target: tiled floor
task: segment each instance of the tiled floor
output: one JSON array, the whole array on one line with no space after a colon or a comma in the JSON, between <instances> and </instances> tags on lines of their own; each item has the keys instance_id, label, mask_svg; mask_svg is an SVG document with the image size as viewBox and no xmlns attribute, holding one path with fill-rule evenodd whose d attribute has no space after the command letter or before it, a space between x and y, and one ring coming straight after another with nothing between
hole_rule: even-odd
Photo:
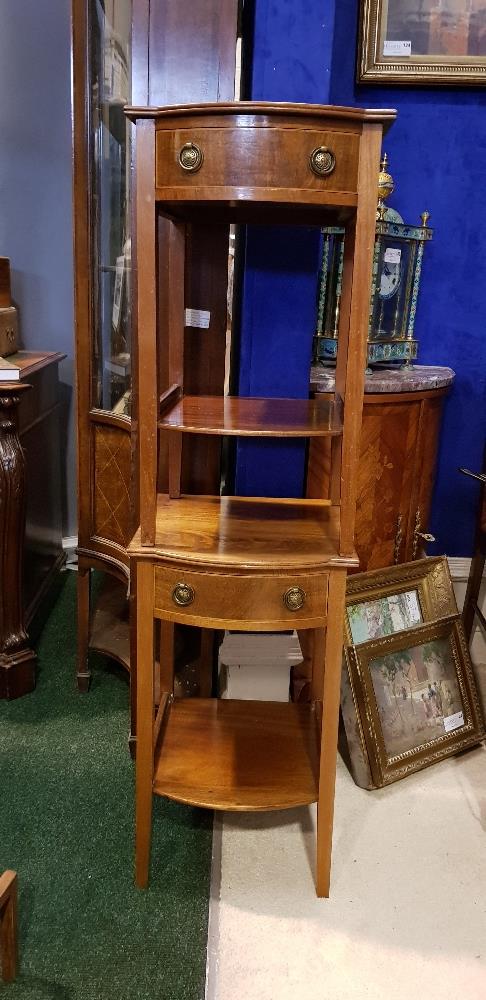
<instances>
[{"instance_id":1,"label":"tiled floor","mask_svg":"<svg viewBox=\"0 0 486 1000\"><path fill-rule=\"evenodd\" d=\"M227 815L216 826L208 968L207 1000L433 1000L486 1000L486 748L481 746L463 755L438 764L380 791L368 792L356 787L341 761L338 772L331 899L317 900L314 893L314 810L304 809L275 814Z\"/></svg>"}]
</instances>

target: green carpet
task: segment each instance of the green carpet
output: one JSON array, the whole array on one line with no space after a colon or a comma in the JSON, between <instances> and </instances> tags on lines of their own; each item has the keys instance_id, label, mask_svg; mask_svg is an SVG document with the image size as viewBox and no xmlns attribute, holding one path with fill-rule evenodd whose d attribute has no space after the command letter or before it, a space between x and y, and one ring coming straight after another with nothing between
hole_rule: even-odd
<instances>
[{"instance_id":1,"label":"green carpet","mask_svg":"<svg viewBox=\"0 0 486 1000\"><path fill-rule=\"evenodd\" d=\"M134 766L128 751L128 685L123 676L110 668L109 661L92 656L93 678L90 693L80 696L75 687L75 574L66 573L66 582L38 643L39 672L36 691L13 702L0 701L0 869L15 868L19 878L20 973L16 982L1 991L11 1000L139 1000L200 1000L204 993L211 843L211 815L157 798L154 802L151 882L144 892L134 887Z\"/></svg>"}]
</instances>

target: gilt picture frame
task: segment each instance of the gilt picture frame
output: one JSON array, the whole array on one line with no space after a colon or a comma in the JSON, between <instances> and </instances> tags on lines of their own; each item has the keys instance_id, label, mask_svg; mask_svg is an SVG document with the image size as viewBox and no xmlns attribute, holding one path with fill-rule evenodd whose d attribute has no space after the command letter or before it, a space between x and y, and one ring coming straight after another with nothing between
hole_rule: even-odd
<instances>
[{"instance_id":1,"label":"gilt picture frame","mask_svg":"<svg viewBox=\"0 0 486 1000\"><path fill-rule=\"evenodd\" d=\"M370 736L369 732L370 718L367 713L361 676L354 663L352 648L359 657L360 650L368 643L405 635L411 630L446 619L458 618L458 610L447 558L439 555L350 576L347 581L344 633L344 658L341 685L341 702L340 751L357 785L372 790L385 782L376 765L372 771L369 749ZM465 660L470 661L466 649Z\"/></svg>"},{"instance_id":2,"label":"gilt picture frame","mask_svg":"<svg viewBox=\"0 0 486 1000\"><path fill-rule=\"evenodd\" d=\"M478 743L484 735L484 726L467 646L460 617L457 615L347 648L345 653L347 666L356 698L374 787L381 787L433 763Z\"/></svg>"},{"instance_id":3,"label":"gilt picture frame","mask_svg":"<svg viewBox=\"0 0 486 1000\"><path fill-rule=\"evenodd\" d=\"M359 83L395 83L399 84L479 86L486 83L486 27L482 0L390 0L360 0L360 16L357 77Z\"/></svg>"},{"instance_id":4,"label":"gilt picture frame","mask_svg":"<svg viewBox=\"0 0 486 1000\"><path fill-rule=\"evenodd\" d=\"M362 642L380 638L428 622L457 614L457 606L447 560L443 556L426 558L384 569L374 570L348 577L346 592L345 645L358 645Z\"/></svg>"}]
</instances>

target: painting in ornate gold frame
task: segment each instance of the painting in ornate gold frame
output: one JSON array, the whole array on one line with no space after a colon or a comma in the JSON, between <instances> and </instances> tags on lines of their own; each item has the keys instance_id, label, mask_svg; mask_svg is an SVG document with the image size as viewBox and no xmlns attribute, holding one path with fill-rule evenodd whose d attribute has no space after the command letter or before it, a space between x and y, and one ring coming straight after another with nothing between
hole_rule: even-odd
<instances>
[{"instance_id":1,"label":"painting in ornate gold frame","mask_svg":"<svg viewBox=\"0 0 486 1000\"><path fill-rule=\"evenodd\" d=\"M361 0L357 80L361 82L458 85L480 85L486 83L486 26L483 0Z\"/></svg>"},{"instance_id":2,"label":"painting in ornate gold frame","mask_svg":"<svg viewBox=\"0 0 486 1000\"><path fill-rule=\"evenodd\" d=\"M480 708L460 615L347 648L346 657L357 696L374 786L384 785L479 742L484 734Z\"/></svg>"},{"instance_id":3,"label":"painting in ornate gold frame","mask_svg":"<svg viewBox=\"0 0 486 1000\"><path fill-rule=\"evenodd\" d=\"M383 569L378 569L348 577L346 592L345 639L347 645L355 644L388 635L414 626L458 613L446 556L425 558Z\"/></svg>"},{"instance_id":4,"label":"painting in ornate gold frame","mask_svg":"<svg viewBox=\"0 0 486 1000\"><path fill-rule=\"evenodd\" d=\"M349 577L347 586L345 628L345 659L342 677L341 696L342 727L340 734L340 749L357 784L369 789L381 786L458 749L456 738L465 745L476 742L482 732L481 716L468 652L463 635L446 557L433 557ZM469 740L469 732L449 730L452 735L431 750L431 758L421 753L409 733L409 754L404 765L388 764L376 693L374 689L368 659L371 650L379 660L381 649L393 657L396 650L405 650L404 661L409 662L407 650L414 647L409 638L428 628L437 628L445 620L456 623L454 656L460 660L469 700L480 728ZM403 687L407 695L407 706L402 715L415 708L418 700L416 723L424 722L422 737L428 736L431 743L433 724L436 739L441 733L442 721L433 723L438 717L433 697L425 703L421 695L429 691L428 686L422 691L426 670L418 653L421 679L417 676L417 687L413 695L407 679L399 686L400 667L392 679L398 698L403 697ZM444 708L449 703L449 694L457 699L456 682L452 679L444 693ZM395 668L390 660L388 666L391 677ZM382 734L381 757L379 750L379 730ZM396 718L400 727L401 721L399 713ZM450 711L446 715L454 716L456 712ZM399 699L397 708L403 708ZM389 740L388 750L393 750Z\"/></svg>"}]
</instances>

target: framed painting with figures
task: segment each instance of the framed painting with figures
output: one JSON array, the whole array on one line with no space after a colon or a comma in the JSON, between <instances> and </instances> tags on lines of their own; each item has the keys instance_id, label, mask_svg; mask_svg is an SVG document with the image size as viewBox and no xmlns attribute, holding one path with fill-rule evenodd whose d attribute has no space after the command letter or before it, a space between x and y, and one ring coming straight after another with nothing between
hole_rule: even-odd
<instances>
[{"instance_id":1,"label":"framed painting with figures","mask_svg":"<svg viewBox=\"0 0 486 1000\"><path fill-rule=\"evenodd\" d=\"M447 559L443 557L431 557L409 563L350 576L347 581L343 671L342 676L340 750L359 786L371 789L378 787L455 750L454 736L469 739L469 729L464 732L460 714L464 709L459 705L461 689L452 665L460 662L459 673L465 672L470 703L476 706L477 698L468 651L464 640ZM437 645L416 649L411 637L427 627L438 628L443 621L455 622L455 639L445 642L444 637L423 640ZM431 651L442 657L445 673L434 678L434 660ZM421 751L425 743L439 741L429 757ZM407 753L406 762L400 765L391 758ZM440 718L436 708L439 702L443 712ZM435 687L439 681L444 681L444 689ZM451 738L440 740L446 731ZM396 712L390 720L388 711ZM370 659L370 650L376 655ZM410 727L406 722L412 716Z\"/></svg>"},{"instance_id":2,"label":"framed painting with figures","mask_svg":"<svg viewBox=\"0 0 486 1000\"><path fill-rule=\"evenodd\" d=\"M484 736L484 727L469 656L459 615L403 631L346 648L347 665L353 676L353 686L357 694L370 766L375 786L382 786L478 742Z\"/></svg>"},{"instance_id":3,"label":"framed painting with figures","mask_svg":"<svg viewBox=\"0 0 486 1000\"><path fill-rule=\"evenodd\" d=\"M486 22L484 0L361 0L357 82L378 82L419 84L471 85L476 86L486 83Z\"/></svg>"}]
</instances>

